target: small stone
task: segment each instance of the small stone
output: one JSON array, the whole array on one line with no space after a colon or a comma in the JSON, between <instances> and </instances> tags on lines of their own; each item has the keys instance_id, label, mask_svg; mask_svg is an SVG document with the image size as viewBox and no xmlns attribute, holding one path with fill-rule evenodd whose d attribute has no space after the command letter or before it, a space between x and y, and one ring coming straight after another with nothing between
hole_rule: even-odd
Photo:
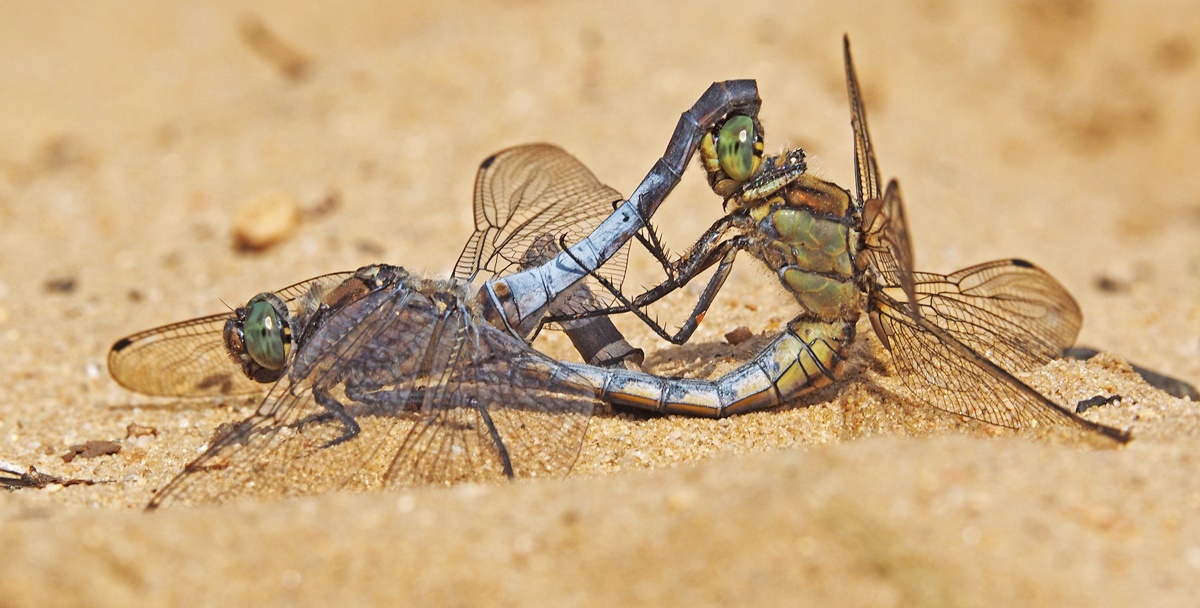
<instances>
[{"instance_id":1,"label":"small stone","mask_svg":"<svg viewBox=\"0 0 1200 608\"><path fill-rule=\"evenodd\" d=\"M152 426L143 425L136 423L129 423L126 429L127 433L125 439L136 438L147 436L152 436L157 437L158 430Z\"/></svg>"},{"instance_id":2,"label":"small stone","mask_svg":"<svg viewBox=\"0 0 1200 608\"><path fill-rule=\"evenodd\" d=\"M119 443L111 441L101 440L92 440L84 443L70 446L67 453L62 456L64 463L71 463L76 457L91 458L107 455L115 454L121 451L122 447Z\"/></svg>"},{"instance_id":3,"label":"small stone","mask_svg":"<svg viewBox=\"0 0 1200 608\"><path fill-rule=\"evenodd\" d=\"M728 343L734 345L740 344L752 338L753 334L747 326L740 326L725 334L724 336Z\"/></svg>"},{"instance_id":4,"label":"small stone","mask_svg":"<svg viewBox=\"0 0 1200 608\"><path fill-rule=\"evenodd\" d=\"M287 194L279 192L268 192L249 198L240 205L234 220L234 237L236 245L242 250L260 251L288 238L299 224L300 216L299 206L294 198Z\"/></svg>"}]
</instances>

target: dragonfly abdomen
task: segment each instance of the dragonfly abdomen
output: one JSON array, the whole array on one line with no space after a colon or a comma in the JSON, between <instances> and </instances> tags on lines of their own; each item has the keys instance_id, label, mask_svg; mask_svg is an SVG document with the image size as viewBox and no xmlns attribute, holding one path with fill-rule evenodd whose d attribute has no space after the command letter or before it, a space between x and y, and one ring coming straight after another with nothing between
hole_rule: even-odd
<instances>
[{"instance_id":1,"label":"dragonfly abdomen","mask_svg":"<svg viewBox=\"0 0 1200 608\"><path fill-rule=\"evenodd\" d=\"M843 321L828 322L798 319L755 358L717 379L666 378L645 373L620 369L607 369L572 363L566 364L593 384L599 399L614 405L667 413L718 418L730 415L773 407L787 400L828 385L840 379L844 358L843 353L855 337L855 323Z\"/></svg>"}]
</instances>

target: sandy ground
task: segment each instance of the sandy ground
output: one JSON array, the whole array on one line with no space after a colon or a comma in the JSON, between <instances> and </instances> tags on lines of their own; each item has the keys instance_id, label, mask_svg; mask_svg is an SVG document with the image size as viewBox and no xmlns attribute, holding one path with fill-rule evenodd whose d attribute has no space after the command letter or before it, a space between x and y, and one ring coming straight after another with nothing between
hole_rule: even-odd
<instances>
[{"instance_id":1,"label":"sandy ground","mask_svg":"<svg viewBox=\"0 0 1200 608\"><path fill-rule=\"evenodd\" d=\"M292 3L121 4L7 2L0 16L0 459L54 474L109 482L0 493L0 606L173 604L660 605L1192 605L1200 591L1200 408L1145 385L1125 361L1200 383L1200 103L1200 12L1181 3L1107 5L1080 0L983 5L934 0L899 7L816 3L714 3L667 6L643 2L372 5L351 11ZM310 276L382 260L445 275L470 231L470 188L477 163L492 151L524 141L551 140L572 151L608 183L627 194L661 153L677 117L713 79L757 78L770 151L803 145L815 172L843 184L852 184L851 143L840 56L841 33L852 38L883 174L902 178L919 268L943 273L998 256L1031 258L1064 282L1086 313L1080 342L1109 353L1089 362L1058 361L1026 379L1060 403L1116 393L1124 398L1087 416L1134 430L1135 441L1115 451L1035 440L964 422L905 399L875 338L862 339L845 382L782 409L721 421L598 415L571 479L339 495L144 513L138 508L200 448L218 424L246 416L247 403L183 403L133 396L109 380L103 363L110 343L134 331L207 313ZM768 336L794 314L769 277L746 259L690 346L667 347L634 322L621 325L660 373L718 374L750 355L763 340L730 347L720 336L741 324ZM336 199L332 212L312 215L287 241L257 255L235 249L230 226L240 205L274 192L312 211ZM681 249L721 213L695 169L657 217L669 243ZM241 27L255 18L305 59L288 71L248 45ZM119 454L62 461L69 446L91 440L118 440ZM653 282L653 263L635 258L629 284ZM556 356L571 356L566 340L554 335L538 345ZM130 423L154 428L158 434L125 438Z\"/></svg>"}]
</instances>

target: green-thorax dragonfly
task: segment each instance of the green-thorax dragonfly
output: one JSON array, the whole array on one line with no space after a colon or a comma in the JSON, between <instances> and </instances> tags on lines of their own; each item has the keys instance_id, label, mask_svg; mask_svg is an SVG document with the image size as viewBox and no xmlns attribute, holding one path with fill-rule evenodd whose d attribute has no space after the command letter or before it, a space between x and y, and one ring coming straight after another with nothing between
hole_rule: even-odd
<instances>
[{"instance_id":1,"label":"green-thorax dragonfly","mask_svg":"<svg viewBox=\"0 0 1200 608\"><path fill-rule=\"evenodd\" d=\"M765 263L799 304L801 311L759 355L717 380L661 378L638 372L580 367L576 370L602 388L601 397L611 403L658 411L716 417L769 407L838 381L861 314L866 311L877 336L890 352L905 386L926 403L953 413L1009 428L1071 428L1124 443L1130 434L1078 417L1013 376L1049 361L1073 343L1081 324L1081 312L1071 295L1045 271L1021 259L991 261L947 275L914 272L912 251L898 183L893 179L884 191L866 123L866 115L846 38L844 58L855 145L856 193L807 173L802 149L764 159L760 125L753 116L733 115L704 135L700 154L713 190L723 197L728 214L716 222L685 255L669 262L657 242L647 242L668 271L665 282L630 300L611 287L624 306L606 312L633 311L670 342L684 343L696 328L731 269L737 252L743 251ZM715 265L716 270L680 331L669 334L641 309Z\"/></svg>"},{"instance_id":2,"label":"green-thorax dragonfly","mask_svg":"<svg viewBox=\"0 0 1200 608\"><path fill-rule=\"evenodd\" d=\"M396 266L373 265L351 273L327 274L276 292L261 293L239 310L142 332L116 342L109 355L110 372L121 385L148 394L209 397L259 392L264 383L274 383L252 416L221 431L206 451L156 494L150 505L211 500L239 494L311 493L332 488L564 474L573 465L596 400L596 389L573 370L529 347L526 339L539 328L546 311L573 312L600 305L580 282L599 268L607 283L623 274L622 246L639 229L676 184L703 133L729 113L756 113L759 103L753 81L716 83L680 120L667 151L628 201L612 208L622 198L561 149L542 144L512 148L484 160L476 185L476 233L468 243L450 280L421 279ZM592 338L583 355L625 362L633 351L610 326L567 325L571 337ZM473 294L467 278L484 272L497 274ZM569 253L557 252L557 245L577 238ZM524 293L507 289L506 279L524 286Z\"/></svg>"}]
</instances>

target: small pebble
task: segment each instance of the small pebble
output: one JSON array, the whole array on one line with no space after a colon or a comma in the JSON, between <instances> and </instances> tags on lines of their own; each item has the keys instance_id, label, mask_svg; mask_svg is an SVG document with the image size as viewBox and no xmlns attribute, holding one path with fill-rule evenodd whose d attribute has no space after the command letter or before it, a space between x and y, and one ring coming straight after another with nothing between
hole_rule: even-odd
<instances>
[{"instance_id":1,"label":"small pebble","mask_svg":"<svg viewBox=\"0 0 1200 608\"><path fill-rule=\"evenodd\" d=\"M127 425L126 431L127 429L126 439L148 436L153 436L157 437L157 429L152 426L143 425L136 423L131 423Z\"/></svg>"},{"instance_id":2,"label":"small pebble","mask_svg":"<svg viewBox=\"0 0 1200 608\"><path fill-rule=\"evenodd\" d=\"M234 223L234 237L236 245L242 250L260 251L288 238L299 224L300 214L299 206L294 198L282 192L267 192L247 199L239 206Z\"/></svg>"},{"instance_id":3,"label":"small pebble","mask_svg":"<svg viewBox=\"0 0 1200 608\"><path fill-rule=\"evenodd\" d=\"M740 344L752 338L753 334L747 326L740 326L725 334L724 336L728 343L734 345Z\"/></svg>"},{"instance_id":4,"label":"small pebble","mask_svg":"<svg viewBox=\"0 0 1200 608\"><path fill-rule=\"evenodd\" d=\"M92 440L84 443L70 446L67 453L62 456L64 463L71 463L76 457L91 458L107 455L115 454L121 451L122 445L116 442L103 440Z\"/></svg>"}]
</instances>

